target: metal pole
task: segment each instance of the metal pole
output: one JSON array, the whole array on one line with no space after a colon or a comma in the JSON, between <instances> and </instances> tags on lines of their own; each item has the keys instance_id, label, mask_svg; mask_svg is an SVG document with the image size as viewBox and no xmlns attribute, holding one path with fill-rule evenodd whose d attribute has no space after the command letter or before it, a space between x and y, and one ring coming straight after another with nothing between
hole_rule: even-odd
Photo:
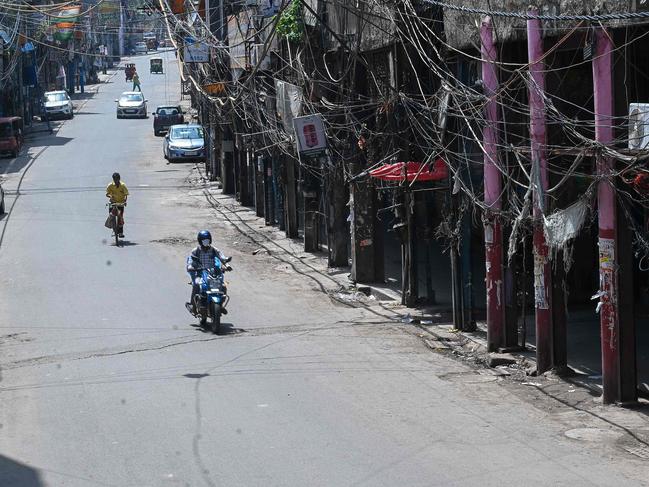
<instances>
[{"instance_id":1,"label":"metal pole","mask_svg":"<svg viewBox=\"0 0 649 487\"><path fill-rule=\"evenodd\" d=\"M548 174L546 136L545 103L542 94L545 90L545 64L542 59L544 54L542 36L542 28L540 19L528 19L527 24L529 69L531 80L529 88L530 122L532 169L534 230L533 235L534 278L537 373L542 373L553 367L553 330L551 297L552 281L551 269L548 259L548 248L546 244L542 220L547 204ZM538 9L530 9L529 14L538 15Z\"/></svg>"},{"instance_id":2,"label":"metal pole","mask_svg":"<svg viewBox=\"0 0 649 487\"><path fill-rule=\"evenodd\" d=\"M498 166L498 136L497 129L499 121L498 106L495 96L498 86L496 62L496 49L493 37L493 27L490 17L485 17L481 24L481 38L482 76L486 95L489 99L485 106L486 124L483 130L484 160L484 197L487 210L484 219L486 262L487 320L487 331L488 351L496 350L503 345L504 331L503 259L502 229L498 214L502 207L501 195L502 189L501 175Z\"/></svg>"},{"instance_id":3,"label":"metal pole","mask_svg":"<svg viewBox=\"0 0 649 487\"><path fill-rule=\"evenodd\" d=\"M597 158L598 188L599 258L600 282L600 301L598 306L600 314L602 358L603 392L603 402L607 404L618 401L620 392L619 329L617 283L617 247L616 243L617 226L616 203L614 184L611 175L614 169L613 159L599 154ZM613 121L612 42L610 35L605 28L595 27L595 51L592 64L593 72L595 123L596 140L602 144L611 144L614 139Z\"/></svg>"}]
</instances>

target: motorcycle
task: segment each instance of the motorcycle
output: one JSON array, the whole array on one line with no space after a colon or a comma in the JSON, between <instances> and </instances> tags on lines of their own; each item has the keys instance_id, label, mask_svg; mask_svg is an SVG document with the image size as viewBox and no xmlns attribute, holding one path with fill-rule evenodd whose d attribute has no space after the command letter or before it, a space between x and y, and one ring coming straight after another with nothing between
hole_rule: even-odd
<instances>
[{"instance_id":1,"label":"motorcycle","mask_svg":"<svg viewBox=\"0 0 649 487\"><path fill-rule=\"evenodd\" d=\"M209 320L209 329L215 334L220 333L221 320L221 316L227 313L226 306L229 302L229 298L224 280L224 273L232 268L227 264L231 259L229 257L223 264L220 259L216 258L214 268L195 270L199 273L195 278L195 283L198 287L198 291L194 296L194 315L198 318L201 327L207 330L207 325Z\"/></svg>"}]
</instances>

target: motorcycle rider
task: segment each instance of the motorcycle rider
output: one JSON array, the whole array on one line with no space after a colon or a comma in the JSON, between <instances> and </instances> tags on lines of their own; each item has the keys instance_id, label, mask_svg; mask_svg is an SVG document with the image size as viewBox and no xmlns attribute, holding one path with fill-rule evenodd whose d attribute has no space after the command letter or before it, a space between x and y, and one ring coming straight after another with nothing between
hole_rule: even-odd
<instances>
[{"instance_id":1,"label":"motorcycle rider","mask_svg":"<svg viewBox=\"0 0 649 487\"><path fill-rule=\"evenodd\" d=\"M207 230L201 230L197 235L198 246L192 250L191 254L187 257L187 265L186 269L190 276L192 281L192 290L190 300L185 305L188 310L192 315L196 315L195 302L194 297L199 291L199 285L195 282L200 270L213 268L215 265L215 258L219 258L225 270L229 271L233 269L227 263L230 259L225 256L222 252L211 245L212 241L211 233ZM227 310L224 308L221 313L227 314Z\"/></svg>"}]
</instances>

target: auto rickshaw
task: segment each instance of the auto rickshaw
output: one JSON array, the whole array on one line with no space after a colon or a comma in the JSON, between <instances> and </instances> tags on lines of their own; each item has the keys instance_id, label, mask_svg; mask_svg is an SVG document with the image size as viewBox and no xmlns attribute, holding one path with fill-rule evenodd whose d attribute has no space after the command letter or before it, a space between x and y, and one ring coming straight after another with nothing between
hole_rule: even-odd
<instances>
[{"instance_id":1,"label":"auto rickshaw","mask_svg":"<svg viewBox=\"0 0 649 487\"><path fill-rule=\"evenodd\" d=\"M136 70L135 64L133 63L128 63L130 64L126 64L125 71L125 78L127 82L132 80L134 74Z\"/></svg>"},{"instance_id":2,"label":"auto rickshaw","mask_svg":"<svg viewBox=\"0 0 649 487\"><path fill-rule=\"evenodd\" d=\"M150 73L154 73L163 74L163 59L158 57L155 57L150 59Z\"/></svg>"},{"instance_id":3,"label":"auto rickshaw","mask_svg":"<svg viewBox=\"0 0 649 487\"><path fill-rule=\"evenodd\" d=\"M23 136L23 119L20 117L5 117L0 119L0 153L8 153L13 157L17 157L22 147L24 141Z\"/></svg>"}]
</instances>

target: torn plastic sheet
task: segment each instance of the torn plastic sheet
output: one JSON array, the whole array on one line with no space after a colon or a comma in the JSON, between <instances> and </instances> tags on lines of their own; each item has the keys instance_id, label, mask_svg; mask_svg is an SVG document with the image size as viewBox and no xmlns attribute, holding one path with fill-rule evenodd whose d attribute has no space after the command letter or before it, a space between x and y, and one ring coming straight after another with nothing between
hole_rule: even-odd
<instances>
[{"instance_id":1,"label":"torn plastic sheet","mask_svg":"<svg viewBox=\"0 0 649 487\"><path fill-rule=\"evenodd\" d=\"M585 222L588 211L588 203L586 199L581 199L565 209L557 211L546 217L543 217L544 230L547 246L553 250L559 250L564 249L569 242L578 235Z\"/></svg>"}]
</instances>

